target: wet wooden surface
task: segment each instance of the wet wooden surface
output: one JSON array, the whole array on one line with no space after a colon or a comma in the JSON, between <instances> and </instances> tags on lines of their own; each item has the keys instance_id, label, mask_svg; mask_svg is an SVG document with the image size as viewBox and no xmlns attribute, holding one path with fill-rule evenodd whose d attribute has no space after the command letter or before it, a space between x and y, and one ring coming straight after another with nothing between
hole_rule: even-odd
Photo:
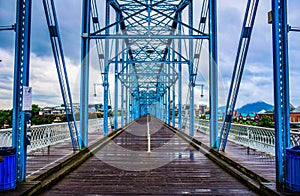
<instances>
[{"instance_id":1,"label":"wet wooden surface","mask_svg":"<svg viewBox=\"0 0 300 196\"><path fill-rule=\"evenodd\" d=\"M259 175L271 182L276 182L276 174L275 161L275 157L268 154L251 149L247 148L246 146L242 146L234 143L228 140L225 151L223 154L227 157ZM200 141L209 146L209 137L208 135L198 131L197 133L195 130L195 138Z\"/></svg>"},{"instance_id":2,"label":"wet wooden surface","mask_svg":"<svg viewBox=\"0 0 300 196\"><path fill-rule=\"evenodd\" d=\"M33 178L43 173L49 169L52 168L60 163L74 153L71 142L71 140L66 140L65 142L61 142L52 146L43 148L29 153L28 152L27 159L26 175L28 179ZM99 130L99 132L90 133L88 137L89 137L89 144L91 144L100 139L104 136L102 134Z\"/></svg>"},{"instance_id":3,"label":"wet wooden surface","mask_svg":"<svg viewBox=\"0 0 300 196\"><path fill-rule=\"evenodd\" d=\"M64 179L41 195L147 195L181 195L185 194L204 195L256 195L252 191L227 173L202 154L190 148L188 144L184 142L169 130L163 127L161 123L154 119L149 119L149 124L151 131L151 152L148 154L147 123L147 118L142 118L98 152L84 164L68 175Z\"/></svg>"}]
</instances>

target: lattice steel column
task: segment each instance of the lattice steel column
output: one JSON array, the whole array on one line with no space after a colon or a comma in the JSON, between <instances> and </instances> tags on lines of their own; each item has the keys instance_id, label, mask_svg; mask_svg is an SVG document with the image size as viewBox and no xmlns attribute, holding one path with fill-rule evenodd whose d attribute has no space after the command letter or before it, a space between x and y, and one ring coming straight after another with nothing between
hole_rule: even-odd
<instances>
[{"instance_id":1,"label":"lattice steel column","mask_svg":"<svg viewBox=\"0 0 300 196\"><path fill-rule=\"evenodd\" d=\"M285 149L290 146L290 112L289 89L289 76L288 53L288 34L287 15L287 0L272 0L272 14L273 18L272 22L273 42L273 63L274 85L274 106L275 128L275 138L276 172L276 185L277 189L282 190L284 187L287 173L286 168L287 165L286 160L286 154Z\"/></svg>"},{"instance_id":2,"label":"lattice steel column","mask_svg":"<svg viewBox=\"0 0 300 196\"><path fill-rule=\"evenodd\" d=\"M16 21L16 33L15 54L14 77L13 100L13 115L12 124L13 128L12 135L12 146L16 148L17 158L17 182L23 182L26 177L26 167L27 147L25 143L26 121L26 113L23 109L23 88L29 85L29 72L30 68L29 64L30 58L30 42L31 20L31 8L32 0L17 0Z\"/></svg>"}]
</instances>

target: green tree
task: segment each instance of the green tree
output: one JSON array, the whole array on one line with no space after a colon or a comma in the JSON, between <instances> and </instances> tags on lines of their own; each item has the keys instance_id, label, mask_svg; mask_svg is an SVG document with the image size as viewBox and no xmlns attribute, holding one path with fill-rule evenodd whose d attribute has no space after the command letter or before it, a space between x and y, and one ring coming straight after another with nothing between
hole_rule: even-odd
<instances>
[{"instance_id":1,"label":"green tree","mask_svg":"<svg viewBox=\"0 0 300 196\"><path fill-rule=\"evenodd\" d=\"M32 104L32 112L31 110L32 115L38 115L40 110L39 106L36 104Z\"/></svg>"},{"instance_id":2,"label":"green tree","mask_svg":"<svg viewBox=\"0 0 300 196\"><path fill-rule=\"evenodd\" d=\"M0 113L0 127L3 128L4 128L4 125L9 125L7 126L12 127L12 110L1 110Z\"/></svg>"},{"instance_id":3,"label":"green tree","mask_svg":"<svg viewBox=\"0 0 300 196\"><path fill-rule=\"evenodd\" d=\"M263 127L267 127L271 128L274 127L273 123L273 119L271 117L267 116L262 116L262 117L258 123L256 124L259 126Z\"/></svg>"}]
</instances>

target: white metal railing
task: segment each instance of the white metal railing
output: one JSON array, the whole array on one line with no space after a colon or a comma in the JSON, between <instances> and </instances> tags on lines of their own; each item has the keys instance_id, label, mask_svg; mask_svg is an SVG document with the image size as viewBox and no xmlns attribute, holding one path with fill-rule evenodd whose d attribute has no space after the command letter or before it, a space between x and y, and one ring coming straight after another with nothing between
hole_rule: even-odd
<instances>
[{"instance_id":1,"label":"white metal railing","mask_svg":"<svg viewBox=\"0 0 300 196\"><path fill-rule=\"evenodd\" d=\"M232 124L228 139L233 142L270 154L274 155L275 151L275 140L274 129L254 126ZM31 145L28 146L28 152L52 145L70 139L68 124L66 123L57 123L53 124L41 125L36 126L32 126L31 137ZM12 129L0 129L0 147L11 146L12 140ZM89 133L98 132L101 134L103 118L99 119L90 119L88 124L89 128ZM195 129L202 132L209 134L209 120L195 119ZM293 146L300 145L300 132L295 131L291 131L291 145ZM221 122L219 122L219 130L221 126ZM79 122L77 122L77 126L79 127ZM186 127L188 129L188 122Z\"/></svg>"},{"instance_id":2,"label":"white metal railing","mask_svg":"<svg viewBox=\"0 0 300 196\"><path fill-rule=\"evenodd\" d=\"M63 123L58 123L43 125L32 126L31 129L31 136L30 140L31 144L28 147L28 152L39 149L49 146L54 145L57 143L65 141L69 139L70 139L69 129L68 124L67 122ZM12 129L0 129L0 147L9 146L11 146L12 142ZM103 120L98 118L96 119L90 119L88 123L88 125L89 133L93 133L97 132L101 133L100 130L102 130L102 124ZM77 126L79 129L79 122L77 122Z\"/></svg>"},{"instance_id":3,"label":"white metal railing","mask_svg":"<svg viewBox=\"0 0 300 196\"><path fill-rule=\"evenodd\" d=\"M229 133L228 140L232 141L232 142L252 148L257 150L263 152L273 155L275 155L275 132L273 128L267 128L255 126L243 125L231 124L231 128ZM195 119L195 129L198 129L197 130L208 134L209 132L209 120ZM293 146L300 145L300 132L295 131L291 131L291 145ZM219 122L219 131L221 126L222 122Z\"/></svg>"}]
</instances>

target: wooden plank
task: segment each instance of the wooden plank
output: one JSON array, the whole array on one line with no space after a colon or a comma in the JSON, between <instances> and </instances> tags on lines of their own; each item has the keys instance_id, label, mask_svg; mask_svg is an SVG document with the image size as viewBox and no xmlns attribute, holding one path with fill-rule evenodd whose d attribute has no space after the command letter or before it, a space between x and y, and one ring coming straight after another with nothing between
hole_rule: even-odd
<instances>
[{"instance_id":1,"label":"wooden plank","mask_svg":"<svg viewBox=\"0 0 300 196\"><path fill-rule=\"evenodd\" d=\"M151 125L159 128L151 136L151 153L147 154L146 118L143 118L138 121L138 125L129 128L108 145L104 147L91 158L73 172L68 175L60 182L44 193L42 195L54 195L58 194L75 195L87 195L91 194L96 195L134 195L138 194L145 195L180 195L184 194L207 195L223 195L227 194L238 195L256 195L246 187L202 154L190 148L188 144L184 142L169 130L162 127L160 122L152 118Z\"/></svg>"},{"instance_id":2,"label":"wooden plank","mask_svg":"<svg viewBox=\"0 0 300 196\"><path fill-rule=\"evenodd\" d=\"M240 164L250 170L260 175L271 182L275 183L276 181L275 157L262 152L256 151L252 149L248 149L247 147L236 144L228 140L225 152L223 154L230 159ZM209 136L203 133L198 131L196 134L195 138L207 145L209 145Z\"/></svg>"}]
</instances>

